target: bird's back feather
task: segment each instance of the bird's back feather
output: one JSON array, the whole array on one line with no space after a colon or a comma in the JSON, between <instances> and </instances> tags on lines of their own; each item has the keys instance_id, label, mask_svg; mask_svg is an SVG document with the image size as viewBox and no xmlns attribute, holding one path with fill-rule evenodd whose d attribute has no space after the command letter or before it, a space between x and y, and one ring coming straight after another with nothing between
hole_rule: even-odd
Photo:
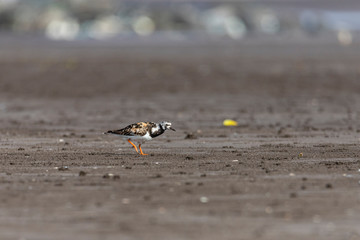
<instances>
[{"instance_id":1,"label":"bird's back feather","mask_svg":"<svg viewBox=\"0 0 360 240\"><path fill-rule=\"evenodd\" d=\"M112 134L127 136L144 136L148 131L150 132L152 128L157 126L156 123L150 122L141 122L137 123L131 124L124 128L117 130L110 130L105 133Z\"/></svg>"}]
</instances>

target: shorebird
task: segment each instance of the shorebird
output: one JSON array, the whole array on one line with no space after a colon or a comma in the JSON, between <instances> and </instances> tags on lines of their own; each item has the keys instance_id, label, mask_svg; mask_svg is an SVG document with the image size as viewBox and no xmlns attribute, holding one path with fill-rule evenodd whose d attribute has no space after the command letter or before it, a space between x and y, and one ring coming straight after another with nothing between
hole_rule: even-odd
<instances>
[{"instance_id":1,"label":"shorebird","mask_svg":"<svg viewBox=\"0 0 360 240\"><path fill-rule=\"evenodd\" d=\"M128 125L127 127L117 130L110 130L104 133L105 134L112 134L117 135L128 141L140 155L149 155L144 153L143 152L141 148L141 144L146 140L151 140L156 137L164 133L165 131L171 129L169 130L175 131L175 129L171 127L171 123L169 122L163 121L159 123L149 122L140 122ZM135 140L139 142L139 151L136 146L131 140Z\"/></svg>"}]
</instances>

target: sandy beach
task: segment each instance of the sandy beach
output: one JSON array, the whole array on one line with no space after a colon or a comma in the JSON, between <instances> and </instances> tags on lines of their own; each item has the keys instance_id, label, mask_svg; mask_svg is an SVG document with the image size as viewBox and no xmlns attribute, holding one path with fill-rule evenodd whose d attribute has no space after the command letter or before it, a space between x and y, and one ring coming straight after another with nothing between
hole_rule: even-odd
<instances>
[{"instance_id":1,"label":"sandy beach","mask_svg":"<svg viewBox=\"0 0 360 240\"><path fill-rule=\"evenodd\" d=\"M249 42L241 43L222 43L142 46L138 45L114 46L88 45L79 47L75 44L3 40L0 61L0 141L0 239L48 239L179 239L294 239L360 239L360 151L359 146L360 90L359 45L344 47L331 43L278 43L258 44ZM138 121L156 121L169 120L176 129L142 145L147 156L139 156L128 143L116 137L101 134L106 130L119 128ZM237 127L223 127L223 120L228 118L238 121Z\"/></svg>"}]
</instances>

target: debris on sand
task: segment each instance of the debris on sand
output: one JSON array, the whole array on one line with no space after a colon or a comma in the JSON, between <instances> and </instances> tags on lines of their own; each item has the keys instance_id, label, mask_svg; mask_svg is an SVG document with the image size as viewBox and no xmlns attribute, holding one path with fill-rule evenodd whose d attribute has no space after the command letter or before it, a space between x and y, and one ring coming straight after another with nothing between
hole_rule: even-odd
<instances>
[{"instance_id":1,"label":"debris on sand","mask_svg":"<svg viewBox=\"0 0 360 240\"><path fill-rule=\"evenodd\" d=\"M79 176L86 176L88 174L84 171L80 171L79 174Z\"/></svg>"},{"instance_id":2,"label":"debris on sand","mask_svg":"<svg viewBox=\"0 0 360 240\"><path fill-rule=\"evenodd\" d=\"M111 173L107 173L103 175L103 178L111 178L115 175Z\"/></svg>"},{"instance_id":3,"label":"debris on sand","mask_svg":"<svg viewBox=\"0 0 360 240\"><path fill-rule=\"evenodd\" d=\"M268 205L265 209L265 211L268 215L269 214L273 213L273 208L269 206Z\"/></svg>"},{"instance_id":4,"label":"debris on sand","mask_svg":"<svg viewBox=\"0 0 360 240\"><path fill-rule=\"evenodd\" d=\"M185 139L196 139L199 137L194 133L186 133Z\"/></svg>"},{"instance_id":5,"label":"debris on sand","mask_svg":"<svg viewBox=\"0 0 360 240\"><path fill-rule=\"evenodd\" d=\"M230 119L226 119L223 121L223 125L226 126L238 126L238 125L237 121Z\"/></svg>"},{"instance_id":6,"label":"debris on sand","mask_svg":"<svg viewBox=\"0 0 360 240\"><path fill-rule=\"evenodd\" d=\"M162 178L163 177L162 174L158 174L160 173L156 174L150 177L151 178Z\"/></svg>"},{"instance_id":7,"label":"debris on sand","mask_svg":"<svg viewBox=\"0 0 360 240\"><path fill-rule=\"evenodd\" d=\"M103 178L108 179L112 179L117 180L115 179L120 179L120 176L118 175L116 175L112 173L107 173L103 175Z\"/></svg>"},{"instance_id":8,"label":"debris on sand","mask_svg":"<svg viewBox=\"0 0 360 240\"><path fill-rule=\"evenodd\" d=\"M291 198L296 198L297 197L297 193L293 192L291 192L289 196Z\"/></svg>"},{"instance_id":9,"label":"debris on sand","mask_svg":"<svg viewBox=\"0 0 360 240\"><path fill-rule=\"evenodd\" d=\"M151 201L152 200L152 196L148 195L144 195L146 196L143 196L144 201Z\"/></svg>"},{"instance_id":10,"label":"debris on sand","mask_svg":"<svg viewBox=\"0 0 360 240\"><path fill-rule=\"evenodd\" d=\"M325 188L329 189L333 188L332 184L331 183L327 183L325 186Z\"/></svg>"},{"instance_id":11,"label":"debris on sand","mask_svg":"<svg viewBox=\"0 0 360 240\"><path fill-rule=\"evenodd\" d=\"M204 196L200 197L200 202L203 203L208 203L209 201L208 197Z\"/></svg>"},{"instance_id":12,"label":"debris on sand","mask_svg":"<svg viewBox=\"0 0 360 240\"><path fill-rule=\"evenodd\" d=\"M69 170L69 167L67 166L64 166L56 168L59 170L57 171L65 171Z\"/></svg>"}]
</instances>

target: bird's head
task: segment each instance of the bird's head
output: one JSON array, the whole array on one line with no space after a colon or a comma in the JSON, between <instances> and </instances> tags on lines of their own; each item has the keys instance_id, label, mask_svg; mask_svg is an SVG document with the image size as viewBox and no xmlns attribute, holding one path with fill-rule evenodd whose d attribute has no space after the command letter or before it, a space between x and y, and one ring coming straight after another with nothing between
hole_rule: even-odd
<instances>
[{"instance_id":1,"label":"bird's head","mask_svg":"<svg viewBox=\"0 0 360 240\"><path fill-rule=\"evenodd\" d=\"M171 123L166 121L163 121L159 123L164 130L169 130L169 129L173 131L177 131L175 129L171 127L172 124Z\"/></svg>"}]
</instances>

